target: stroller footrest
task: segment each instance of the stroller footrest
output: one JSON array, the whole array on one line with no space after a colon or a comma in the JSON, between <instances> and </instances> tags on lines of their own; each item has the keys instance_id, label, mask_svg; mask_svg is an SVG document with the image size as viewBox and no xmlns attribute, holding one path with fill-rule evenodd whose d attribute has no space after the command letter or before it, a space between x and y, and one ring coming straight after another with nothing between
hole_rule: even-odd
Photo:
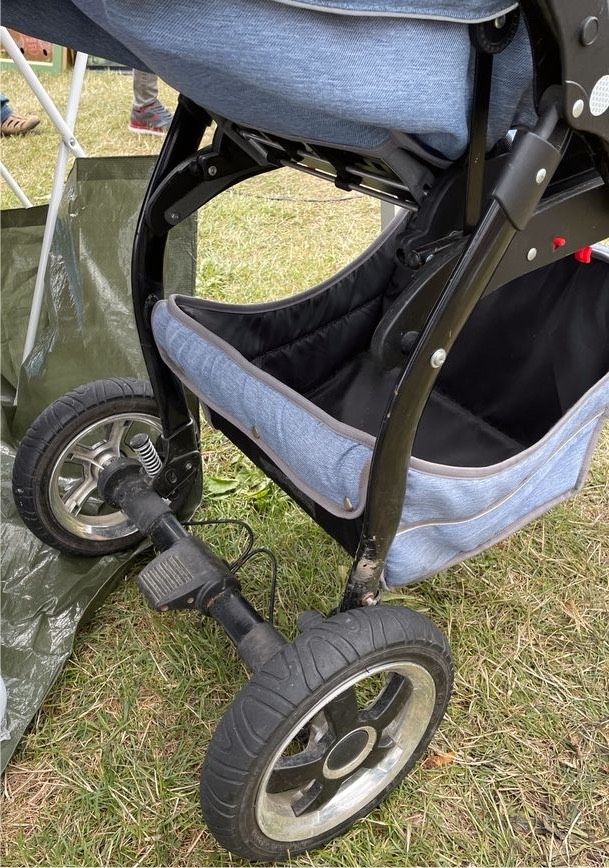
<instances>
[{"instance_id":1,"label":"stroller footrest","mask_svg":"<svg viewBox=\"0 0 609 868\"><path fill-rule=\"evenodd\" d=\"M210 599L230 586L236 586L236 580L226 564L221 560L203 543L193 537L184 537L156 557L142 570L137 579L139 587L150 606L157 610L206 608Z\"/></svg>"}]
</instances>

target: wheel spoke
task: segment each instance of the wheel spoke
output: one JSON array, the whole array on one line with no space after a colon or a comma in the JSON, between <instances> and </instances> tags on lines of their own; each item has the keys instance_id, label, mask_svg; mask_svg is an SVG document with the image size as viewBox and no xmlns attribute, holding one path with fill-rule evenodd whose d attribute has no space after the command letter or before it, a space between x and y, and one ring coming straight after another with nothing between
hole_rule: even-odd
<instances>
[{"instance_id":1,"label":"wheel spoke","mask_svg":"<svg viewBox=\"0 0 609 868\"><path fill-rule=\"evenodd\" d=\"M336 737L339 738L357 727L360 714L355 690L352 686L338 696L323 709L323 712L334 731Z\"/></svg>"},{"instance_id":2,"label":"wheel spoke","mask_svg":"<svg viewBox=\"0 0 609 868\"><path fill-rule=\"evenodd\" d=\"M313 752L308 750L291 756L280 759L270 775L267 787L268 793L278 793L300 788L321 776L324 752L320 750Z\"/></svg>"},{"instance_id":3,"label":"wheel spoke","mask_svg":"<svg viewBox=\"0 0 609 868\"><path fill-rule=\"evenodd\" d=\"M338 779L328 779L323 777L313 781L306 789L301 796L294 801L291 806L294 814L298 817L304 814L318 809L328 802L336 793L341 785L342 781Z\"/></svg>"},{"instance_id":4,"label":"wheel spoke","mask_svg":"<svg viewBox=\"0 0 609 868\"><path fill-rule=\"evenodd\" d=\"M83 481L76 485L63 501L65 507L68 512L73 515L77 515L80 511L85 502L90 495L96 488L96 481L88 474Z\"/></svg>"},{"instance_id":5,"label":"wheel spoke","mask_svg":"<svg viewBox=\"0 0 609 868\"><path fill-rule=\"evenodd\" d=\"M372 726L380 733L393 722L410 696L412 690L410 681L394 672L389 682L373 706L369 709L363 712L361 716L363 721Z\"/></svg>"},{"instance_id":6,"label":"wheel spoke","mask_svg":"<svg viewBox=\"0 0 609 868\"><path fill-rule=\"evenodd\" d=\"M89 465L100 466L96 458L95 450L80 444L75 444L68 455L67 460L79 463L85 465Z\"/></svg>"},{"instance_id":7,"label":"wheel spoke","mask_svg":"<svg viewBox=\"0 0 609 868\"><path fill-rule=\"evenodd\" d=\"M111 423L107 441L109 446L118 454L120 451L122 441L127 431L130 427L133 421L129 419L118 419Z\"/></svg>"},{"instance_id":8,"label":"wheel spoke","mask_svg":"<svg viewBox=\"0 0 609 868\"><path fill-rule=\"evenodd\" d=\"M381 735L372 751L357 769L373 769L381 762L384 756L397 746L395 742L391 737L385 735Z\"/></svg>"}]
</instances>

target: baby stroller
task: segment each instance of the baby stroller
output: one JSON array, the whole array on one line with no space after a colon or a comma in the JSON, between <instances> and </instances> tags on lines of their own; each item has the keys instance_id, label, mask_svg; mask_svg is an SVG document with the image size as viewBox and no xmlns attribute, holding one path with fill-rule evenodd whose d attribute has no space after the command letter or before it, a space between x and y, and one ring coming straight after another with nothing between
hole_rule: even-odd
<instances>
[{"instance_id":1,"label":"baby stroller","mask_svg":"<svg viewBox=\"0 0 609 868\"><path fill-rule=\"evenodd\" d=\"M121 0L21 4L5 0L5 17L17 28L156 71L183 92L143 203L132 255L132 290L138 332L151 384L114 379L82 386L49 406L24 437L14 467L14 497L24 521L39 538L67 553L97 556L125 549L148 536L159 552L138 577L143 595L156 610L185 609L208 614L222 625L252 673L214 733L201 773L201 803L208 827L226 848L249 859L276 860L322 845L372 810L415 765L442 719L452 690L452 664L447 640L421 613L381 602L382 588L400 586L437 572L492 545L579 488L609 405L609 257L590 245L609 236L609 9L603 0L526 0L518 5L490 0L432 3L349 0L208 2L175 6L130 12ZM244 180L286 165L401 206L402 214L361 257L330 280L297 296L269 304L231 305L177 295L163 298L164 247L170 230L220 193ZM293 643L259 615L241 593L235 568L188 531L178 518L201 471L195 396L207 417L354 557L344 594L332 613L305 612ZM341 87L354 70L363 81L375 73L371 48L384 53L385 76L370 89ZM200 148L203 132L215 121L213 143Z\"/></svg>"}]
</instances>

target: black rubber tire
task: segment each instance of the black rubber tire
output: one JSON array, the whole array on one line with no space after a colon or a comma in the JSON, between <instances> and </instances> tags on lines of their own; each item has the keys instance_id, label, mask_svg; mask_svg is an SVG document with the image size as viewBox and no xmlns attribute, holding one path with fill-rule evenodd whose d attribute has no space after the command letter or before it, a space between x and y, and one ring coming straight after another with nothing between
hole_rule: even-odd
<instances>
[{"instance_id":1,"label":"black rubber tire","mask_svg":"<svg viewBox=\"0 0 609 868\"><path fill-rule=\"evenodd\" d=\"M377 606L341 613L315 624L271 658L241 690L223 717L211 741L201 772L200 797L204 817L210 830L221 844L236 855L255 861L285 860L300 853L317 848L344 832L378 805L399 783L423 754L446 709L452 689L453 669L449 646L443 635L425 616L403 607ZM260 830L255 813L256 797L260 783L274 754L294 726L324 697L355 674L376 663L410 661L420 663L432 676L436 687L436 699L429 725L407 764L380 794L347 820L320 835L287 844L270 838Z\"/></svg>"},{"instance_id":2,"label":"black rubber tire","mask_svg":"<svg viewBox=\"0 0 609 868\"><path fill-rule=\"evenodd\" d=\"M48 484L56 459L71 439L88 426L116 413L145 413L158 418L158 409L150 384L142 380L122 378L109 378L92 382L77 388L56 400L41 413L27 431L18 448L13 469L13 496L20 515L26 526L43 542L64 553L72 555L98 557L126 550L136 545L144 537L137 532L110 540L89 540L81 538L61 526L52 513L48 497Z\"/></svg>"}]
</instances>

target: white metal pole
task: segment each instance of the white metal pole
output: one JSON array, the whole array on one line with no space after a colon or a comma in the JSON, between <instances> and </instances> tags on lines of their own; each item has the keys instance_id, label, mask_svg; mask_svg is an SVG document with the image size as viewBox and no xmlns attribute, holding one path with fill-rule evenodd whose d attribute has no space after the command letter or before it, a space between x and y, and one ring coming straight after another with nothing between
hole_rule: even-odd
<instances>
[{"instance_id":1,"label":"white metal pole","mask_svg":"<svg viewBox=\"0 0 609 868\"><path fill-rule=\"evenodd\" d=\"M48 208L48 213L43 236L41 251L23 353L24 363L34 346L44 295L44 287L46 271L62 193L65 181L65 174L70 151L62 141L59 145L52 188ZM85 74L88 55L79 52L76 56L68 100L65 123L70 131L75 125L80 97Z\"/></svg>"},{"instance_id":2,"label":"white metal pole","mask_svg":"<svg viewBox=\"0 0 609 868\"><path fill-rule=\"evenodd\" d=\"M70 125L64 119L52 100L47 93L5 26L0 28L0 42L15 64L36 96L44 110L62 137L65 144L76 156L81 157L85 156L84 151L75 137Z\"/></svg>"},{"instance_id":3,"label":"white metal pole","mask_svg":"<svg viewBox=\"0 0 609 868\"><path fill-rule=\"evenodd\" d=\"M4 164L0 161L0 174L7 184L20 201L23 206L27 208L32 207L32 203L27 196L18 183L11 174Z\"/></svg>"}]
</instances>

